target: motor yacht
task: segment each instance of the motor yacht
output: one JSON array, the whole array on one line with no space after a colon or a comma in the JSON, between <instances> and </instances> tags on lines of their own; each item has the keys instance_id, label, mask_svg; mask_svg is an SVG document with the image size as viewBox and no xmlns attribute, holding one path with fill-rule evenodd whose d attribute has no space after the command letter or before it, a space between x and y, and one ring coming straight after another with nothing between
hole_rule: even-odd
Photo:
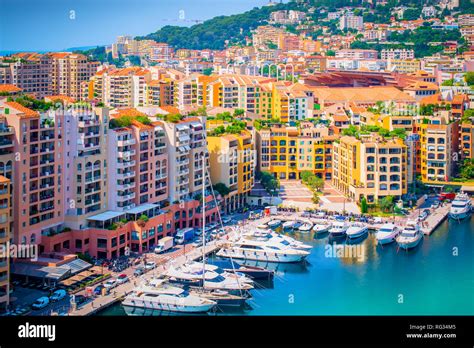
<instances>
[{"instance_id":1,"label":"motor yacht","mask_svg":"<svg viewBox=\"0 0 474 348\"><path fill-rule=\"evenodd\" d=\"M417 223L413 221L408 221L405 227L401 233L396 239L398 246L403 249L406 250L416 247L420 243L423 238L423 233Z\"/></svg>"},{"instance_id":2,"label":"motor yacht","mask_svg":"<svg viewBox=\"0 0 474 348\"><path fill-rule=\"evenodd\" d=\"M347 237L353 239L361 237L366 234L368 233L368 225L363 223L359 223L355 222L357 223L352 223L346 231L346 233Z\"/></svg>"},{"instance_id":3,"label":"motor yacht","mask_svg":"<svg viewBox=\"0 0 474 348\"><path fill-rule=\"evenodd\" d=\"M461 220L470 217L473 209L472 204L470 197L466 194L461 192L462 193L457 194L455 198L452 202L451 207L449 213L449 217L456 220Z\"/></svg>"},{"instance_id":4,"label":"motor yacht","mask_svg":"<svg viewBox=\"0 0 474 348\"><path fill-rule=\"evenodd\" d=\"M392 223L387 223L382 225L376 234L376 238L377 242L381 245L388 244L394 241L401 231L400 230L397 226Z\"/></svg>"}]
</instances>

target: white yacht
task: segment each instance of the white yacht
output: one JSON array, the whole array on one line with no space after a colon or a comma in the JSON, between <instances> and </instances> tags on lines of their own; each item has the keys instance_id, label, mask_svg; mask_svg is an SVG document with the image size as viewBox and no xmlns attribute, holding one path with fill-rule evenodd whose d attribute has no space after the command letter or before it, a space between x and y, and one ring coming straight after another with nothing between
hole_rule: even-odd
<instances>
[{"instance_id":1,"label":"white yacht","mask_svg":"<svg viewBox=\"0 0 474 348\"><path fill-rule=\"evenodd\" d=\"M248 290L253 289L253 281L247 277L243 278L239 277L235 277L235 275L230 276L227 274L219 274L213 271L206 270L204 271L201 262L200 267L196 267L185 265L175 268L176 267L171 267L163 274L172 282L189 285L203 286L204 288L211 289L234 290Z\"/></svg>"},{"instance_id":2,"label":"white yacht","mask_svg":"<svg viewBox=\"0 0 474 348\"><path fill-rule=\"evenodd\" d=\"M269 262L280 262L284 263L291 262L299 262L305 259L309 255L308 251L277 243L252 240L242 239L236 242L235 242L230 245L219 250L216 255L221 257Z\"/></svg>"},{"instance_id":3,"label":"white yacht","mask_svg":"<svg viewBox=\"0 0 474 348\"><path fill-rule=\"evenodd\" d=\"M397 244L398 242L399 247L405 250L416 247L420 242L423 238L423 233L417 223L413 221L408 221L405 227L400 235L396 238Z\"/></svg>"},{"instance_id":4,"label":"white yacht","mask_svg":"<svg viewBox=\"0 0 474 348\"><path fill-rule=\"evenodd\" d=\"M346 223L341 221L335 221L329 230L330 235L334 236L335 237L343 236L346 232L349 227L350 226Z\"/></svg>"},{"instance_id":5,"label":"white yacht","mask_svg":"<svg viewBox=\"0 0 474 348\"><path fill-rule=\"evenodd\" d=\"M311 222L307 221L303 223L298 229L299 232L310 232L313 226L313 224Z\"/></svg>"},{"instance_id":6,"label":"white yacht","mask_svg":"<svg viewBox=\"0 0 474 348\"><path fill-rule=\"evenodd\" d=\"M453 219L460 220L469 217L472 213L473 207L470 198L467 194L461 192L461 193L457 194L455 198L452 202L451 207L449 213L449 217Z\"/></svg>"},{"instance_id":7,"label":"white yacht","mask_svg":"<svg viewBox=\"0 0 474 348\"><path fill-rule=\"evenodd\" d=\"M283 229L287 231L290 230L295 230L299 228L303 223L301 221L295 220L290 220L283 223Z\"/></svg>"},{"instance_id":8,"label":"white yacht","mask_svg":"<svg viewBox=\"0 0 474 348\"><path fill-rule=\"evenodd\" d=\"M368 225L363 223L361 223L355 222L357 223L352 223L346 231L346 234L348 238L352 238L353 239L361 237L366 234L368 233Z\"/></svg>"},{"instance_id":9,"label":"white yacht","mask_svg":"<svg viewBox=\"0 0 474 348\"><path fill-rule=\"evenodd\" d=\"M328 232L331 227L331 224L323 223L316 223L313 227L313 231L317 234L322 234Z\"/></svg>"},{"instance_id":10,"label":"white yacht","mask_svg":"<svg viewBox=\"0 0 474 348\"><path fill-rule=\"evenodd\" d=\"M153 288L145 286L140 287L127 296L122 303L124 306L175 312L186 312L191 313L206 312L212 309L217 303L217 302L197 296L191 294L182 288L170 286L171 285L164 284Z\"/></svg>"},{"instance_id":11,"label":"white yacht","mask_svg":"<svg viewBox=\"0 0 474 348\"><path fill-rule=\"evenodd\" d=\"M266 242L270 244L276 244L280 243L286 246L289 246L298 249L310 249L313 247L304 243L286 235L282 235L268 229L268 233L262 234L258 231L252 231L247 233L241 234L242 238L246 239L259 241Z\"/></svg>"},{"instance_id":12,"label":"white yacht","mask_svg":"<svg viewBox=\"0 0 474 348\"><path fill-rule=\"evenodd\" d=\"M273 229L279 227L282 223L282 221L277 219L273 220L272 220L267 223L267 226Z\"/></svg>"},{"instance_id":13,"label":"white yacht","mask_svg":"<svg viewBox=\"0 0 474 348\"><path fill-rule=\"evenodd\" d=\"M378 242L378 244L382 245L384 244L388 244L394 241L395 241L396 237L400 234L400 229L395 225L391 223L387 223L382 225L376 234L376 238Z\"/></svg>"}]
</instances>

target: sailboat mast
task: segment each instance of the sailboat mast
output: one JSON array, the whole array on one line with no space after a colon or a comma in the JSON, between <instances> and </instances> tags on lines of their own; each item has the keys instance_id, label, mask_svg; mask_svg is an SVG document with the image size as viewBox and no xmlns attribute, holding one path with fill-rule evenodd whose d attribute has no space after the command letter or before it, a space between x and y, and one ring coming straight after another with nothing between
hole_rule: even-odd
<instances>
[{"instance_id":1,"label":"sailboat mast","mask_svg":"<svg viewBox=\"0 0 474 348\"><path fill-rule=\"evenodd\" d=\"M206 274L205 265L205 257L206 239L205 232L206 234L205 227L205 219L206 221L205 212L205 197L206 175L206 157L204 152L202 162L203 179L202 188L202 236L203 242L202 253L203 275L203 287L204 289L205 281L205 272Z\"/></svg>"}]
</instances>

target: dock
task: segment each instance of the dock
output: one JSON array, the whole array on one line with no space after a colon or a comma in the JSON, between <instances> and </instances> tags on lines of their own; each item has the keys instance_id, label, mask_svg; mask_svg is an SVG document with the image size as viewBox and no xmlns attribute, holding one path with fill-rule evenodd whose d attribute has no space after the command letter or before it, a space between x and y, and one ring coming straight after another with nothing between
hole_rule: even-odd
<instances>
[{"instance_id":1,"label":"dock","mask_svg":"<svg viewBox=\"0 0 474 348\"><path fill-rule=\"evenodd\" d=\"M421 231L426 235L431 235L442 222L447 218L451 205L446 204L446 205L440 207L436 209L432 209L432 211L430 215L421 223Z\"/></svg>"},{"instance_id":2,"label":"dock","mask_svg":"<svg viewBox=\"0 0 474 348\"><path fill-rule=\"evenodd\" d=\"M156 268L138 277L134 277L129 274L130 281L118 286L110 291L108 295L97 297L79 308L75 310L71 310L69 313L70 316L83 316L92 315L118 302L120 302L140 283L148 281L154 278L157 278L171 266L178 267L192 260L197 260L202 257L203 253L206 255L213 253L225 244L225 240L222 239L213 241L206 245L204 252L202 247L196 248L185 254L168 260L167 262L156 266Z\"/></svg>"}]
</instances>

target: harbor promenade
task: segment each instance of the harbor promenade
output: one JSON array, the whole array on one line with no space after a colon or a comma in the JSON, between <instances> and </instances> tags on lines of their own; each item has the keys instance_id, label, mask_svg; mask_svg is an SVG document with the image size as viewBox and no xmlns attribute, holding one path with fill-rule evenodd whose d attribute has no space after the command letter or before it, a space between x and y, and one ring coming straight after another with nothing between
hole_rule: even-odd
<instances>
[{"instance_id":1,"label":"harbor promenade","mask_svg":"<svg viewBox=\"0 0 474 348\"><path fill-rule=\"evenodd\" d=\"M127 282L112 289L108 295L96 297L92 301L85 304L76 310L72 309L69 313L70 316L84 316L91 315L125 298L138 285L159 277L161 274L171 266L177 267L190 261L199 259L203 254L203 246L192 250L184 254L181 254L175 258L170 258L166 262L156 266L156 268L138 277L130 276L129 275L130 281ZM205 248L205 254L207 255L214 252L222 246L225 242L225 237L222 239L213 241L207 244Z\"/></svg>"}]
</instances>

